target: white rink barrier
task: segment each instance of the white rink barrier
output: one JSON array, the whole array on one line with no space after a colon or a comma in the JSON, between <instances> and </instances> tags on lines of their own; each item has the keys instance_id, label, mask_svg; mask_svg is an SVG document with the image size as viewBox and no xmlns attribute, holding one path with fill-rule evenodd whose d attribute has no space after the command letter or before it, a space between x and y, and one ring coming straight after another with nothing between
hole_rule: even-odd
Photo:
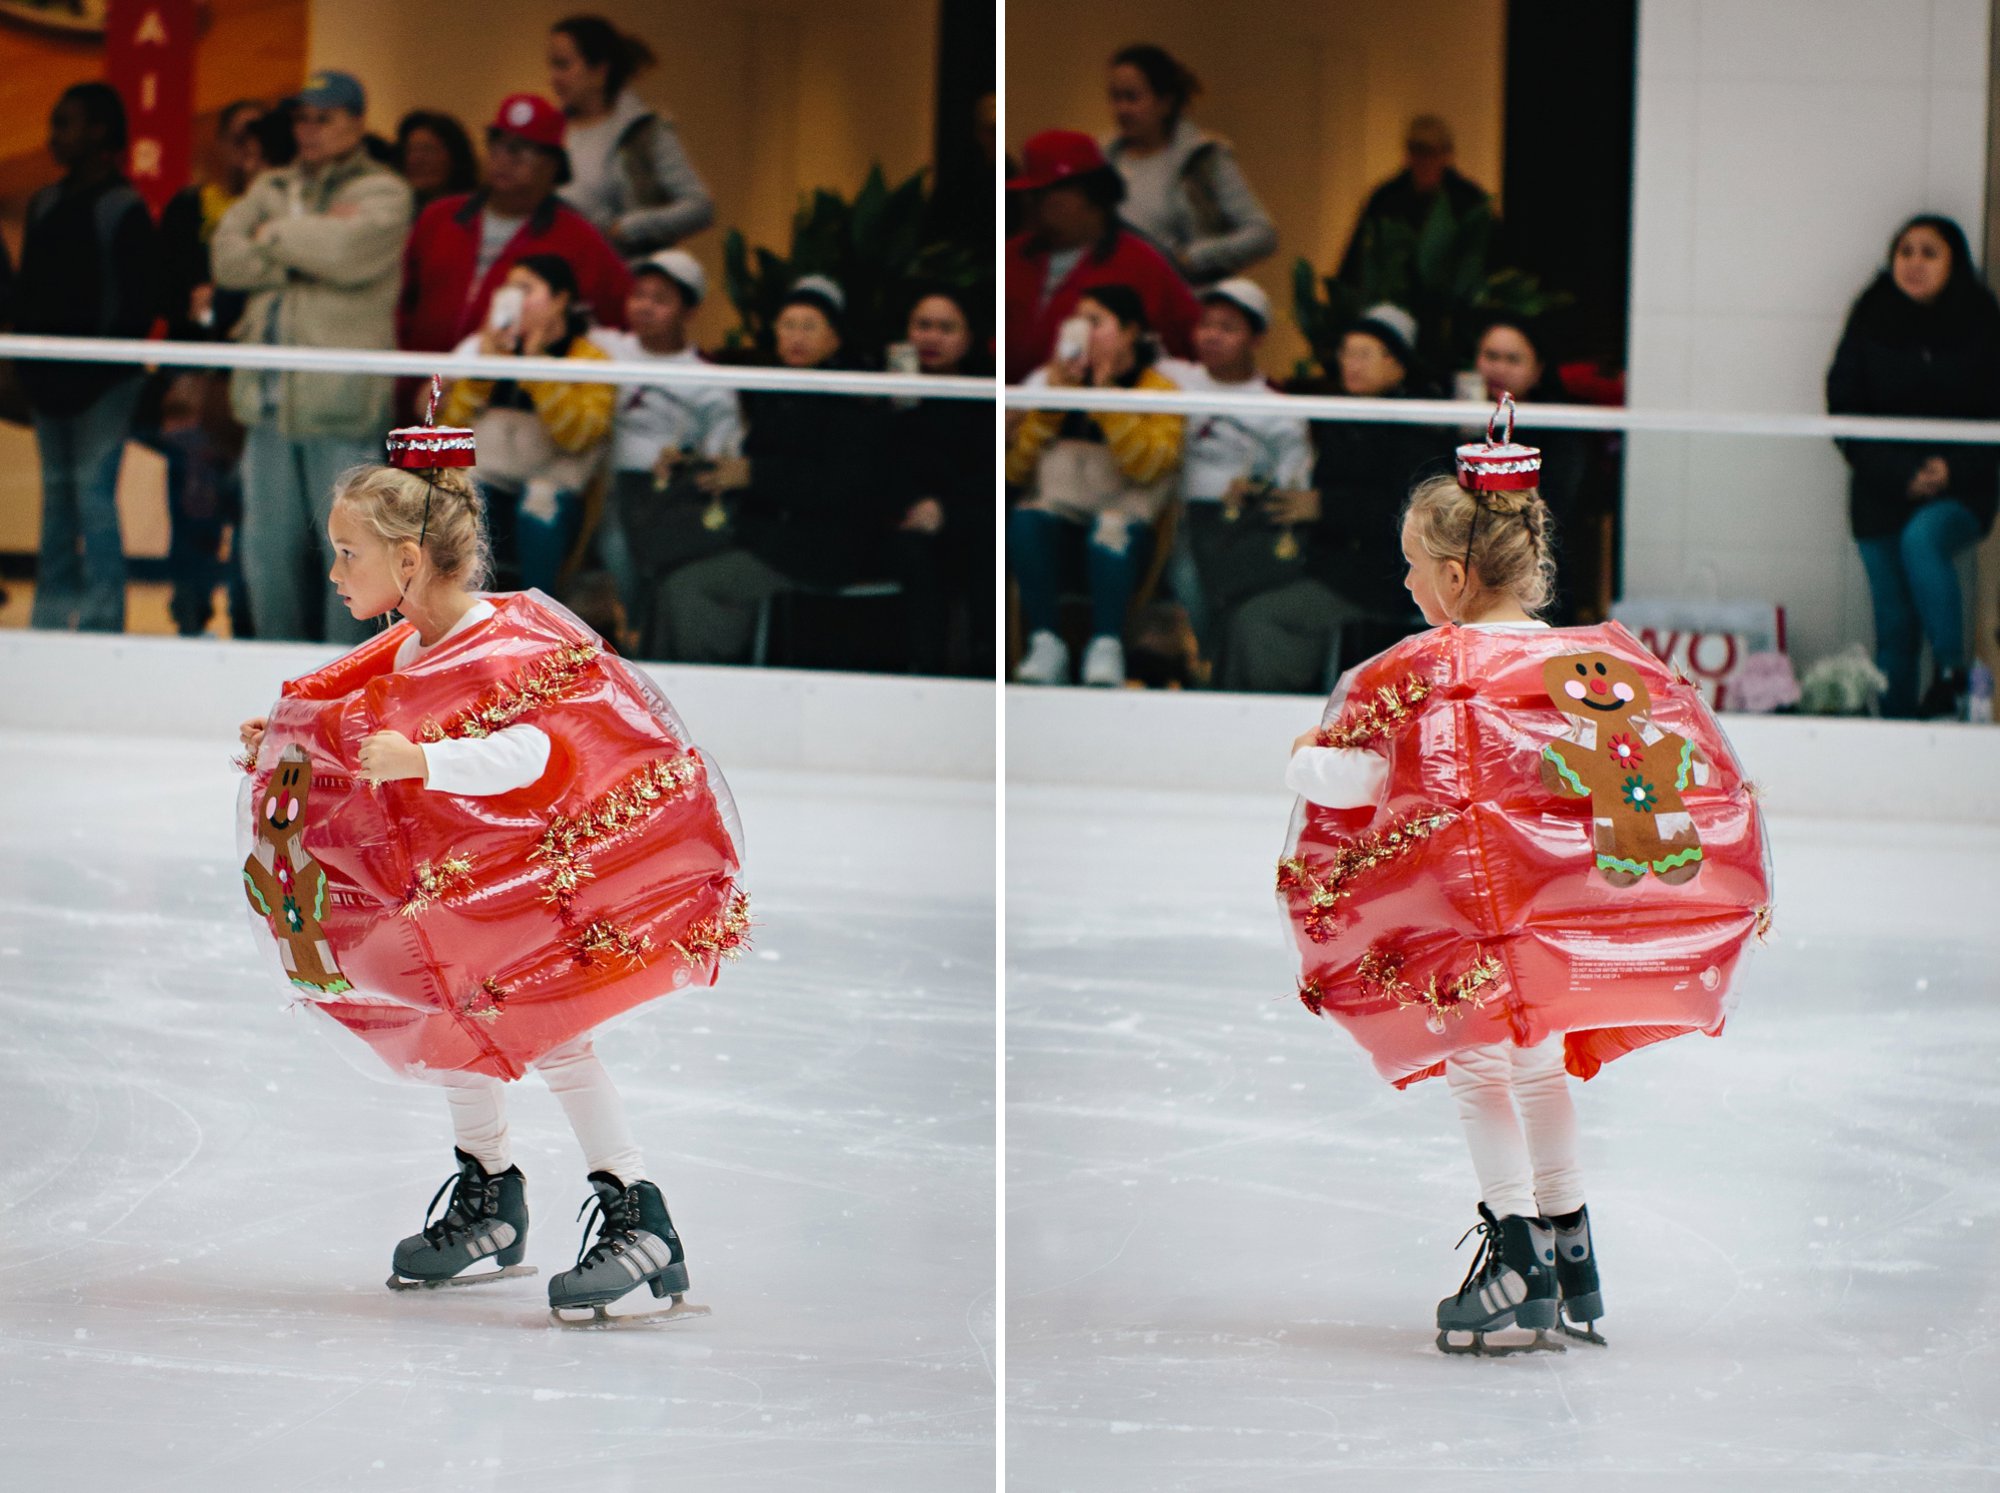
<instances>
[{"instance_id":1,"label":"white rink barrier","mask_svg":"<svg viewBox=\"0 0 2000 1493\"><path fill-rule=\"evenodd\" d=\"M32 336L0 334L0 359L384 374L408 377L540 378L560 381L667 386L678 384L816 393L1004 401L1006 409L1141 410L1195 415L1209 413L1272 414L1269 395L1199 391L1000 386L991 378L810 370L696 362L625 362L523 357L470 357L385 350L296 348L243 344ZM1979 444L2000 443L2000 422L1535 404L1516 415L1526 439L1534 429L1584 429L1927 441ZM1283 411L1307 420L1422 424L1483 429L1493 411L1490 402L1287 395Z\"/></svg>"},{"instance_id":2,"label":"white rink barrier","mask_svg":"<svg viewBox=\"0 0 2000 1493\"><path fill-rule=\"evenodd\" d=\"M1323 697L1011 687L1006 692L1007 781L1017 784L1287 796L1282 779L1292 740L1319 721ZM1784 817L1907 821L1935 824L2000 825L2000 726L1936 725L1822 717L1722 714L1720 722L1760 792L1765 813ZM1993 887L2000 892L2000 866L1994 867Z\"/></svg>"},{"instance_id":3,"label":"white rink barrier","mask_svg":"<svg viewBox=\"0 0 2000 1493\"><path fill-rule=\"evenodd\" d=\"M455 356L448 352L401 352L389 350L307 348L248 344L8 335L0 335L0 359L120 363L139 366L237 368L314 372L369 373L410 377L542 379L559 382L670 386L679 384L810 393L994 400L998 390L994 379L964 376L874 373L681 361L628 362L541 357Z\"/></svg>"},{"instance_id":4,"label":"white rink barrier","mask_svg":"<svg viewBox=\"0 0 2000 1493\"><path fill-rule=\"evenodd\" d=\"M1123 410L1195 415L1236 413L1269 419L1274 413L1306 421L1428 425L1461 428L1468 440L1477 439L1494 412L1492 402L1288 394L1276 405L1269 394L1236 394L1207 390L1008 386L1004 393L1005 407L1010 410ZM1518 438L1532 445L1535 431L1563 429L1918 441L1976 444L2000 444L2000 422L1871 416L1752 413L1535 403L1517 407Z\"/></svg>"},{"instance_id":5,"label":"white rink barrier","mask_svg":"<svg viewBox=\"0 0 2000 1493\"><path fill-rule=\"evenodd\" d=\"M786 670L637 663L660 685L700 746L729 770L740 768L994 781L997 689L987 681ZM346 651L338 647L121 635L89 635L10 630L0 633L0 728L94 735L160 736L214 740L219 768L238 750L236 731L240 720L267 712L283 681L310 672Z\"/></svg>"}]
</instances>

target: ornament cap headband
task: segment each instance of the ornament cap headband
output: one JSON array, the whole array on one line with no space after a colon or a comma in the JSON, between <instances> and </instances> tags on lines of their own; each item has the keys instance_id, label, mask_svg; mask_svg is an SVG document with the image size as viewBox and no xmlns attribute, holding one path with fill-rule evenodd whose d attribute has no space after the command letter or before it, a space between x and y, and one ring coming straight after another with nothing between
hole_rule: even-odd
<instances>
[{"instance_id":1,"label":"ornament cap headband","mask_svg":"<svg viewBox=\"0 0 2000 1493\"><path fill-rule=\"evenodd\" d=\"M1488 423L1485 443L1468 443L1457 448L1455 466L1459 484L1474 495L1485 492L1532 489L1538 486L1542 457L1541 449L1513 443L1513 431L1516 406L1511 394L1503 392ZM1505 432L1496 439L1495 427L1504 416Z\"/></svg>"},{"instance_id":2,"label":"ornament cap headband","mask_svg":"<svg viewBox=\"0 0 2000 1493\"><path fill-rule=\"evenodd\" d=\"M437 410L442 396L442 379L434 374L431 380L431 394L425 424L391 429L385 440L387 465L408 470L429 470L452 467L467 468L475 465L474 431L469 428L436 425Z\"/></svg>"}]
</instances>

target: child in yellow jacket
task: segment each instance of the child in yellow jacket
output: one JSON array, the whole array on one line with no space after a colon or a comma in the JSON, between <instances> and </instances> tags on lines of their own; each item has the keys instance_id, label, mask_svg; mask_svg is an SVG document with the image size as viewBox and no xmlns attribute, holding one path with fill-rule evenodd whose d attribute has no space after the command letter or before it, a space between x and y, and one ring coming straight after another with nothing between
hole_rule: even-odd
<instances>
[{"instance_id":1,"label":"child in yellow jacket","mask_svg":"<svg viewBox=\"0 0 2000 1493\"><path fill-rule=\"evenodd\" d=\"M1091 637L1082 665L1083 684L1118 688L1125 680L1122 637L1127 610L1144 571L1155 526L1171 498L1180 459L1183 423L1180 416L1124 411L1090 413L1036 410L1010 423L1006 478L1025 495L1009 516L1008 552L1029 644L1015 679L1032 685L1069 683L1069 654L1057 630L1060 574L1065 553L1083 539L1091 606ZM1089 326L1079 354L1058 358L1030 375L1025 386L1172 389L1177 385L1156 371L1145 310L1138 294L1124 285L1104 285L1088 290L1079 301L1076 320Z\"/></svg>"},{"instance_id":2,"label":"child in yellow jacket","mask_svg":"<svg viewBox=\"0 0 2000 1493\"><path fill-rule=\"evenodd\" d=\"M461 379L452 382L439 417L446 424L472 426L479 440L481 485L487 489L498 567L519 570L520 586L552 593L580 526L586 492L602 468L608 447L617 389L611 384L540 380ZM514 266L495 297L487 325L459 345L454 355L558 357L602 362L608 355L588 339L575 272L560 255L529 255Z\"/></svg>"}]
</instances>

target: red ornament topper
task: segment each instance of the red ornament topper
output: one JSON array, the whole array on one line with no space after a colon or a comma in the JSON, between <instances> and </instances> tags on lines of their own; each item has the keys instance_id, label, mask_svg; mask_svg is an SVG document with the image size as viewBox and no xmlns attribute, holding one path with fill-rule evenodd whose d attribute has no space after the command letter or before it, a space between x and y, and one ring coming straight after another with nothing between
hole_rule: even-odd
<instances>
[{"instance_id":1,"label":"red ornament topper","mask_svg":"<svg viewBox=\"0 0 2000 1493\"><path fill-rule=\"evenodd\" d=\"M475 465L475 431L465 427L437 426L435 417L442 398L442 379L434 374L431 379L431 390L426 419L424 425L395 428L388 433L385 443L387 464L401 469L430 470L451 467L469 468Z\"/></svg>"},{"instance_id":2,"label":"red ornament topper","mask_svg":"<svg viewBox=\"0 0 2000 1493\"><path fill-rule=\"evenodd\" d=\"M1483 443L1467 443L1456 448L1455 470L1461 486L1475 493L1481 492L1531 489L1538 486L1541 463L1541 449L1514 443L1513 437L1516 406L1511 395L1503 392L1487 427L1487 440ZM1496 438L1496 424L1505 418L1505 434Z\"/></svg>"},{"instance_id":3,"label":"red ornament topper","mask_svg":"<svg viewBox=\"0 0 2000 1493\"><path fill-rule=\"evenodd\" d=\"M245 871L271 912L259 920L275 937L296 942L285 971L310 1007L364 1039L394 1071L432 1079L463 1072L517 1079L539 1056L640 1002L711 982L748 936L733 805L719 771L694 748L673 709L643 675L599 648L599 639L565 610L533 592L493 598L498 612L399 672L391 664L410 626L400 623L321 670L284 686L244 792L238 821L255 838L259 821L286 831L286 866L298 865L305 930L282 923L266 877ZM536 784L493 798L452 797L407 780L370 787L357 777L357 752L364 737L389 728L417 740L476 737L518 722L536 725L551 737L550 763ZM279 863L266 844L245 863ZM275 814L269 812L281 773L287 784Z\"/></svg>"},{"instance_id":4,"label":"red ornament topper","mask_svg":"<svg viewBox=\"0 0 2000 1493\"><path fill-rule=\"evenodd\" d=\"M1470 1045L1512 1041L1526 1046L1563 1032L1568 1070L1582 1079L1634 1048L1694 1030L1717 1034L1746 943L1769 928L1770 878L1762 817L1727 740L1695 691L1615 624L1537 632L1443 627L1404 641L1349 673L1330 702L1323 742L1381 751L1389 761L1382 801L1354 810L1298 805L1278 875L1278 896L1299 956L1299 994L1309 1009L1339 1022L1366 1048L1378 1072L1400 1087L1441 1073L1444 1059Z\"/></svg>"}]
</instances>

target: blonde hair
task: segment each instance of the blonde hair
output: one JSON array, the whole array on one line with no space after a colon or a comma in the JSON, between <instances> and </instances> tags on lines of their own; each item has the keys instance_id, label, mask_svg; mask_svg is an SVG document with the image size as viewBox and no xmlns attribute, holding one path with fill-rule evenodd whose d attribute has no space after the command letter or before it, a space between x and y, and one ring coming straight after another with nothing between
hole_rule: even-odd
<instances>
[{"instance_id":1,"label":"blonde hair","mask_svg":"<svg viewBox=\"0 0 2000 1493\"><path fill-rule=\"evenodd\" d=\"M363 465L344 472L336 481L334 503L345 503L372 532L392 546L405 542L419 542L424 555L441 577L469 589L485 582L491 567L483 497L464 468L442 468L427 473L379 465Z\"/></svg>"},{"instance_id":2,"label":"blonde hair","mask_svg":"<svg viewBox=\"0 0 2000 1493\"><path fill-rule=\"evenodd\" d=\"M1405 523L1414 523L1414 535L1423 552L1435 560L1467 563L1470 550L1469 579L1487 591L1506 594L1530 615L1548 606L1554 587L1553 521L1546 504L1536 489L1482 493L1476 496L1462 487L1452 474L1427 478L1413 490L1405 509Z\"/></svg>"}]
</instances>

